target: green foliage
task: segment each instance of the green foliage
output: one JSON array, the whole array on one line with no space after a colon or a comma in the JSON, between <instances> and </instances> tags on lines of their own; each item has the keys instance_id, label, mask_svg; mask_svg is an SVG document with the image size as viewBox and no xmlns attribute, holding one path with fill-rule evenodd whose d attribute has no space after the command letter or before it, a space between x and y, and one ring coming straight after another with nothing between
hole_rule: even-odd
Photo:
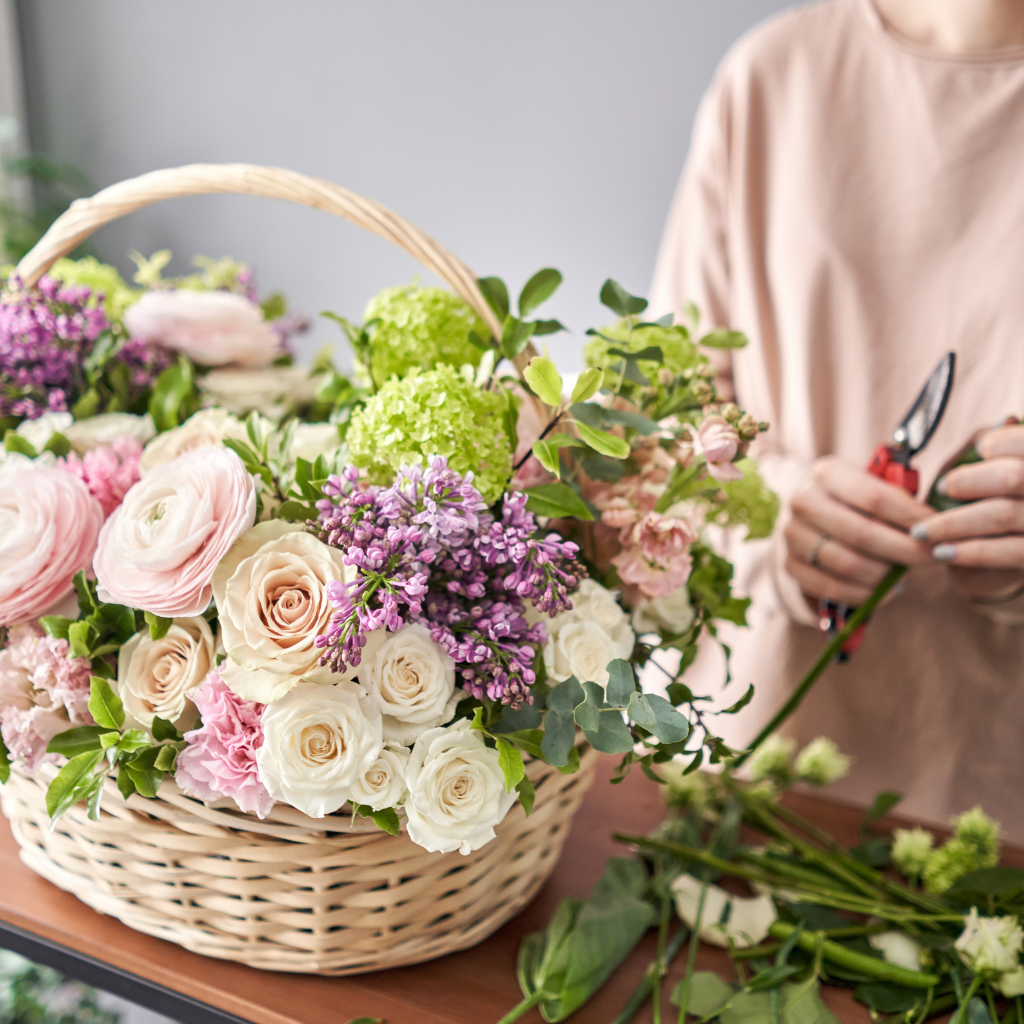
<instances>
[{"instance_id":1,"label":"green foliage","mask_svg":"<svg viewBox=\"0 0 1024 1024\"><path fill-rule=\"evenodd\" d=\"M561 273L553 268L544 268L532 276L522 289L519 298L519 316L512 315L508 288L499 277L487 277L478 279L478 286L502 326L501 338L494 339L502 355L512 360L523 351L532 337L555 333L565 328L558 320L526 320L530 315L557 290L562 280ZM482 348L489 348L485 333L475 338L471 337L472 342Z\"/></svg>"},{"instance_id":2,"label":"green foliage","mask_svg":"<svg viewBox=\"0 0 1024 1024\"><path fill-rule=\"evenodd\" d=\"M353 805L355 813L359 816L371 818L379 829L393 836L398 836L400 832L400 822L397 813L394 808L386 808L378 810L374 810L367 805Z\"/></svg>"},{"instance_id":3,"label":"green foliage","mask_svg":"<svg viewBox=\"0 0 1024 1024\"><path fill-rule=\"evenodd\" d=\"M378 388L394 376L402 377L415 368L429 370L442 363L457 367L467 363L476 367L483 353L468 340L470 330L486 338L488 329L466 302L443 288L406 285L384 289L370 301L365 312L365 320L377 322L370 335L368 370Z\"/></svg>"},{"instance_id":4,"label":"green foliage","mask_svg":"<svg viewBox=\"0 0 1024 1024\"><path fill-rule=\"evenodd\" d=\"M553 361L549 358L542 356L536 356L528 363L523 372L523 378L534 393L547 405L557 409L562 405L562 384L561 377Z\"/></svg>"},{"instance_id":5,"label":"green foliage","mask_svg":"<svg viewBox=\"0 0 1024 1024\"><path fill-rule=\"evenodd\" d=\"M117 1013L101 1009L98 1004L95 990L76 981L66 978L55 970L34 963L12 952L0 950L0 1020L7 1024L119 1024L120 1017Z\"/></svg>"},{"instance_id":6,"label":"green foliage","mask_svg":"<svg viewBox=\"0 0 1024 1024\"><path fill-rule=\"evenodd\" d=\"M830 1012L821 999L819 985L792 982L770 986L777 991L753 989L749 986L741 991L738 986L728 985L712 972L697 972L691 977L687 1013L703 1020L716 1020L723 1024L763 1024L773 1019L772 1004L779 1024L839 1024L837 1018ZM678 1005L682 981L672 994L671 1001ZM796 970L786 968L776 973L780 977L790 977Z\"/></svg>"},{"instance_id":7,"label":"green foliage","mask_svg":"<svg viewBox=\"0 0 1024 1024\"><path fill-rule=\"evenodd\" d=\"M451 467L460 473L474 472L474 483L489 505L499 498L512 469L512 451L503 423L506 400L496 393L482 391L449 366L442 365L429 371L413 370L404 378L392 378L353 416L347 436L352 463L367 471L371 482L387 483L393 478L394 471L404 464L423 463L430 454L446 456Z\"/></svg>"},{"instance_id":8,"label":"green foliage","mask_svg":"<svg viewBox=\"0 0 1024 1024\"><path fill-rule=\"evenodd\" d=\"M616 349L632 353L643 353L647 350L659 349L662 358L640 357L637 364L640 373L649 380L655 378L660 367L664 366L675 374L707 365L708 359L693 343L686 328L680 325L664 327L651 324L632 326L627 321L600 328L600 334L593 334L584 347L584 358L587 366L605 370L605 386L613 386L624 357L614 354Z\"/></svg>"},{"instance_id":9,"label":"green foliage","mask_svg":"<svg viewBox=\"0 0 1024 1024\"><path fill-rule=\"evenodd\" d=\"M525 490L528 496L527 509L537 515L552 518L560 518L569 516L588 521L594 518L586 504L576 491L566 484L561 482L552 484L540 485Z\"/></svg>"},{"instance_id":10,"label":"green foliage","mask_svg":"<svg viewBox=\"0 0 1024 1024\"><path fill-rule=\"evenodd\" d=\"M721 482L718 487L728 496L726 502L718 506L712 517L714 522L725 527L746 526L746 540L755 540L767 538L772 534L780 507L779 496L767 487L753 459L745 458L733 464L745 474L741 480Z\"/></svg>"},{"instance_id":11,"label":"green foliage","mask_svg":"<svg viewBox=\"0 0 1024 1024\"><path fill-rule=\"evenodd\" d=\"M158 431L166 431L182 423L198 410L200 401L194 367L189 358L179 354L177 362L162 372L155 382L148 406L148 410Z\"/></svg>"}]
</instances>

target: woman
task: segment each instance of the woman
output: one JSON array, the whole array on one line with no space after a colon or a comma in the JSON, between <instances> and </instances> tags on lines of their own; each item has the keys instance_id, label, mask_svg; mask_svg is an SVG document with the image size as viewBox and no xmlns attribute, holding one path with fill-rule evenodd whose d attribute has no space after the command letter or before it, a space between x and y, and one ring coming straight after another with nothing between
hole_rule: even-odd
<instances>
[{"instance_id":1,"label":"woman","mask_svg":"<svg viewBox=\"0 0 1024 1024\"><path fill-rule=\"evenodd\" d=\"M748 741L820 653L824 642L816 628L818 599L859 605L894 562L912 566L901 592L874 616L862 648L848 664L831 667L787 728L799 740L830 735L857 763L836 793L866 803L882 788L905 793L905 812L940 821L981 801L1017 840L1024 838L1024 429L1013 423L980 435L984 462L947 473L947 493L975 503L938 515L921 500L948 461L980 432L1024 407L1024 4L1017 0L835 0L782 14L740 41L721 66L698 116L689 161L666 230L654 285L655 312L678 311L691 298L712 325L746 330L751 344L722 363L720 389L772 426L760 454L762 471L785 501L773 540L737 546L738 584L754 597L750 627L723 638L734 648L733 677L757 685L756 710L739 716L734 743ZM918 499L864 472L875 445L887 440L934 364L950 348L958 354L957 378L944 421L917 463L923 481ZM717 667L705 651L703 668L712 679Z\"/></svg>"}]
</instances>

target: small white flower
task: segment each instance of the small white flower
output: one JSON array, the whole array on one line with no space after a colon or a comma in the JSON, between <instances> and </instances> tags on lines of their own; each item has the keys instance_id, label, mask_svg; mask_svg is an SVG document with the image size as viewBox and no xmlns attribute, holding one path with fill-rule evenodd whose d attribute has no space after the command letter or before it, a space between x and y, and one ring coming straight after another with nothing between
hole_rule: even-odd
<instances>
[{"instance_id":1,"label":"small white flower","mask_svg":"<svg viewBox=\"0 0 1024 1024\"><path fill-rule=\"evenodd\" d=\"M337 810L350 799L353 788L377 761L383 747L380 713L374 700L355 682L347 681L331 686L304 683L297 686L275 703L265 709L262 719L264 741L257 755L257 766L261 781L274 799L286 802L312 817L322 817Z\"/></svg>"},{"instance_id":2,"label":"small white flower","mask_svg":"<svg viewBox=\"0 0 1024 1024\"><path fill-rule=\"evenodd\" d=\"M407 791L405 775L410 753L408 748L398 745L389 745L384 747L374 764L352 785L350 792L350 802L367 806L374 810L397 807L404 801Z\"/></svg>"},{"instance_id":3,"label":"small white flower","mask_svg":"<svg viewBox=\"0 0 1024 1024\"><path fill-rule=\"evenodd\" d=\"M835 742L826 737L818 737L810 742L797 756L794 765L795 772L801 781L817 786L828 786L846 775L852 762L850 757L841 753Z\"/></svg>"},{"instance_id":4,"label":"small white flower","mask_svg":"<svg viewBox=\"0 0 1024 1024\"><path fill-rule=\"evenodd\" d=\"M19 424L15 432L22 439L33 446L37 452L42 452L54 433L66 434L67 430L72 426L74 419L71 413L63 412L47 412L34 419L28 419Z\"/></svg>"},{"instance_id":5,"label":"small white flower","mask_svg":"<svg viewBox=\"0 0 1024 1024\"><path fill-rule=\"evenodd\" d=\"M410 839L428 851L446 853L457 850L466 856L495 838L494 828L505 816L517 798L516 792L506 791L497 751L486 746L480 732L471 730L469 720L463 719L449 726L432 729L422 734L413 748L406 771L406 781L409 793L405 805Z\"/></svg>"},{"instance_id":6,"label":"small white flower","mask_svg":"<svg viewBox=\"0 0 1024 1024\"><path fill-rule=\"evenodd\" d=\"M713 884L708 884L701 913L700 939L711 944L726 948L731 942L740 948L758 945L768 934L768 929L778 916L773 900L770 896L742 897L736 896ZM679 917L692 929L696 923L703 883L684 872L674 880L671 887Z\"/></svg>"},{"instance_id":7,"label":"small white flower","mask_svg":"<svg viewBox=\"0 0 1024 1024\"><path fill-rule=\"evenodd\" d=\"M1017 971L1019 967L1019 956L1024 945L1024 933L1014 915L998 917L980 917L975 907L965 919L965 928L954 944L964 963L974 972L987 978L994 979Z\"/></svg>"},{"instance_id":8,"label":"small white flower","mask_svg":"<svg viewBox=\"0 0 1024 1024\"><path fill-rule=\"evenodd\" d=\"M412 745L425 730L439 726L450 720L458 702L465 694L455 689L455 663L441 645L431 639L429 630L424 625L414 624L388 634L375 653L366 649L358 669L358 677L363 686L377 701L383 717L383 732L385 740Z\"/></svg>"},{"instance_id":9,"label":"small white flower","mask_svg":"<svg viewBox=\"0 0 1024 1024\"><path fill-rule=\"evenodd\" d=\"M632 620L633 627L639 635L663 631L675 637L686 632L693 623L694 614L687 587L682 586L668 596L638 601L633 611Z\"/></svg>"},{"instance_id":10,"label":"small white flower","mask_svg":"<svg viewBox=\"0 0 1024 1024\"><path fill-rule=\"evenodd\" d=\"M61 431L71 444L75 451L80 454L98 447L109 445L122 438L133 438L144 445L153 438L156 432L153 421L149 414L141 415L119 412L111 412L98 415L77 421Z\"/></svg>"},{"instance_id":11,"label":"small white flower","mask_svg":"<svg viewBox=\"0 0 1024 1024\"><path fill-rule=\"evenodd\" d=\"M892 930L868 937L869 944L874 948L880 951L887 962L914 971L920 971L920 955L922 951L922 946L903 932Z\"/></svg>"}]
</instances>

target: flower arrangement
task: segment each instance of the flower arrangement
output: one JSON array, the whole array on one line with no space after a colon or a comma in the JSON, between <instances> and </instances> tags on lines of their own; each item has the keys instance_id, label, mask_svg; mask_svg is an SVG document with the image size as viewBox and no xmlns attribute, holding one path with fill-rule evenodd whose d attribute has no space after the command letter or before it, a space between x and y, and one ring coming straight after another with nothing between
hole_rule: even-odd
<instances>
[{"instance_id":1,"label":"flower arrangement","mask_svg":"<svg viewBox=\"0 0 1024 1024\"><path fill-rule=\"evenodd\" d=\"M683 759L689 769L730 756L702 696L681 681L701 635L722 619L743 623L747 600L731 592L731 567L704 538L705 523L743 524L753 537L770 532L777 504L745 452L765 425L718 397L706 348L742 345L743 336L720 331L698 337L695 322L643 321L646 302L608 280L600 293L615 322L588 333L585 370L571 381L530 340L564 329L533 314L557 289L562 275L547 268L525 283L514 313L505 283L488 277L478 283L503 329L497 338L461 298L418 285L388 289L370 301L362 326L333 315L353 345L357 373L350 380L323 354L308 371L292 365L287 336L299 326L279 295L259 302L250 269L229 260L198 260L199 273L166 279L167 252L137 262L134 288L97 261L60 261L36 289L9 280L0 303L0 413L6 433L0 472L0 514L11 526L0 540L0 618L9 628L0 658L0 772L30 772L53 761L46 805L54 820L80 800L98 817L105 778L113 776L122 795L154 797L169 776L185 794L264 817L278 801L313 817L350 812L432 851L468 853L485 845L517 799L528 813L535 798L523 758L538 758L568 773L580 767L580 741L621 757L620 773Z\"/></svg>"}]
</instances>

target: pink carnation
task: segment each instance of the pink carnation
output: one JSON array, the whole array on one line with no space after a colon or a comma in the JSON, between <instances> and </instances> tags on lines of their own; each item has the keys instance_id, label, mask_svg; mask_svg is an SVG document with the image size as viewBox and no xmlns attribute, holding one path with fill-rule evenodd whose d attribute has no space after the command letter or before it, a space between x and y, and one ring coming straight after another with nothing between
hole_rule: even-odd
<instances>
[{"instance_id":1,"label":"pink carnation","mask_svg":"<svg viewBox=\"0 0 1024 1024\"><path fill-rule=\"evenodd\" d=\"M261 719L264 705L241 699L228 688L216 670L209 674L201 686L189 695L202 714L202 726L185 734L188 745L178 756L175 779L178 785L187 795L206 801L227 797L233 799L242 811L265 817L274 803L258 776L256 755L263 742Z\"/></svg>"},{"instance_id":2,"label":"pink carnation","mask_svg":"<svg viewBox=\"0 0 1024 1024\"><path fill-rule=\"evenodd\" d=\"M41 635L29 626L18 626L11 630L6 648L0 652L0 733L12 759L20 762L26 771L31 772L44 762L55 760L57 755L46 754L46 746L54 736L73 726L95 724L88 710L90 687L90 665L87 659L68 658L68 641Z\"/></svg>"},{"instance_id":3,"label":"pink carnation","mask_svg":"<svg viewBox=\"0 0 1024 1024\"><path fill-rule=\"evenodd\" d=\"M670 517L651 511L633 525L622 531L623 550L612 561L623 583L636 585L647 598L668 597L687 581L692 564L689 547L697 538L696 530L686 520Z\"/></svg>"},{"instance_id":4,"label":"pink carnation","mask_svg":"<svg viewBox=\"0 0 1024 1024\"><path fill-rule=\"evenodd\" d=\"M109 516L118 506L129 489L140 477L139 464L143 446L137 439L130 437L117 438L110 446L102 446L86 452L81 458L72 452L57 465L76 476L85 483L89 491L102 505L105 516Z\"/></svg>"}]
</instances>

